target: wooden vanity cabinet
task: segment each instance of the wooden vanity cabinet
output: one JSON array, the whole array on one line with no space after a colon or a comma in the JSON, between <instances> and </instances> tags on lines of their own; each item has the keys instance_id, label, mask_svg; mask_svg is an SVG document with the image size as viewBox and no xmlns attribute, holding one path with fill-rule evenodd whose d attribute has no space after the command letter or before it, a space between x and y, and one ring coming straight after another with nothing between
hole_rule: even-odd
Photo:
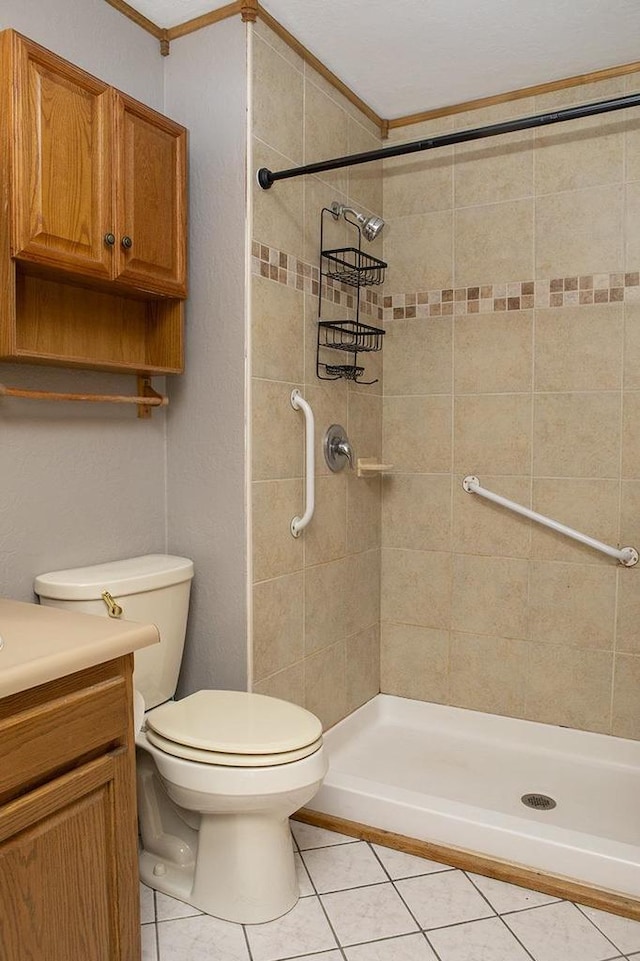
<instances>
[{"instance_id":1,"label":"wooden vanity cabinet","mask_svg":"<svg viewBox=\"0 0 640 961\"><path fill-rule=\"evenodd\" d=\"M134 742L132 720L132 655L127 656L0 700L0 957L5 961L140 961L140 944Z\"/></svg>"},{"instance_id":2,"label":"wooden vanity cabinet","mask_svg":"<svg viewBox=\"0 0 640 961\"><path fill-rule=\"evenodd\" d=\"M9 293L0 293L0 358L150 374L182 371L182 302L186 296L186 130L178 124L111 87L10 29L0 33L0 213L0 282L6 275Z\"/></svg>"}]
</instances>

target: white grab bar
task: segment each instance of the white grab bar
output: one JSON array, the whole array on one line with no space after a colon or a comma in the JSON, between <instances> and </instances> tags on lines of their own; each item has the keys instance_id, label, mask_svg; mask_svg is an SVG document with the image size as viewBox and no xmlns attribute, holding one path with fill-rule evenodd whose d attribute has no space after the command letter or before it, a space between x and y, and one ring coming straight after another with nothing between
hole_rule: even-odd
<instances>
[{"instance_id":1,"label":"white grab bar","mask_svg":"<svg viewBox=\"0 0 640 961\"><path fill-rule=\"evenodd\" d=\"M473 475L468 475L462 482L465 492L474 493L575 540L615 558L623 565L627 567L635 566L638 562L639 556L637 550L632 547L615 548L587 535L581 533L561 523L488 490L480 486L479 478Z\"/></svg>"},{"instance_id":2,"label":"white grab bar","mask_svg":"<svg viewBox=\"0 0 640 961\"><path fill-rule=\"evenodd\" d=\"M314 514L315 487L314 428L314 415L309 404L302 396L298 389L293 389L290 399L292 407L297 410L301 408L305 417L305 509L303 516L296 516L292 519L290 527L292 536L297 538L308 524Z\"/></svg>"}]
</instances>

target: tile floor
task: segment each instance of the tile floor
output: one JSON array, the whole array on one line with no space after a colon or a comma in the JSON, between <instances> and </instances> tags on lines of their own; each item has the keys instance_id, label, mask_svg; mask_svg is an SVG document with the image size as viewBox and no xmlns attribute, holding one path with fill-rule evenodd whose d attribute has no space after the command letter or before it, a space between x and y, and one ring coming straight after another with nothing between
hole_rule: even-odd
<instances>
[{"instance_id":1,"label":"tile floor","mask_svg":"<svg viewBox=\"0 0 640 961\"><path fill-rule=\"evenodd\" d=\"M219 920L143 886L141 892L143 961L345 961L607 961L640 960L640 923L531 891L297 822L292 822L301 894L298 904L284 917L262 925L241 925Z\"/></svg>"}]
</instances>

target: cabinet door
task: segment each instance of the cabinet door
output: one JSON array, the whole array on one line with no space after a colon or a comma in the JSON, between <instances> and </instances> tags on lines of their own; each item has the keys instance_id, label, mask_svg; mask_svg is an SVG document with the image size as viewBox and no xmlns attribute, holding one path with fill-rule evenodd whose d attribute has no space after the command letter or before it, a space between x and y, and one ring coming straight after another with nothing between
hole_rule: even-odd
<instances>
[{"instance_id":1,"label":"cabinet door","mask_svg":"<svg viewBox=\"0 0 640 961\"><path fill-rule=\"evenodd\" d=\"M116 135L118 142L118 162L116 186L118 232L116 258L116 278L123 286L134 287L161 295L186 297L186 132L184 128L140 104L118 93L116 97Z\"/></svg>"},{"instance_id":2,"label":"cabinet door","mask_svg":"<svg viewBox=\"0 0 640 961\"><path fill-rule=\"evenodd\" d=\"M108 279L113 272L113 249L104 239L113 229L112 113L113 91L108 86L23 38L15 36L15 53L14 224L13 255L18 259L82 275Z\"/></svg>"},{"instance_id":3,"label":"cabinet door","mask_svg":"<svg viewBox=\"0 0 640 961\"><path fill-rule=\"evenodd\" d=\"M0 808L0 957L5 961L140 961L137 866L135 862L136 841L132 786L129 775L129 758L124 748L89 763Z\"/></svg>"}]
</instances>

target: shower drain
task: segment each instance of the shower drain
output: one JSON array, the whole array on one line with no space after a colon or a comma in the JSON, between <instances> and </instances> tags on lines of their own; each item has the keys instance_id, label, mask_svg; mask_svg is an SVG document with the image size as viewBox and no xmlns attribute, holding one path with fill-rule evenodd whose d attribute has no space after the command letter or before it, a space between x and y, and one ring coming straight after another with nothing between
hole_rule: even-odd
<instances>
[{"instance_id":1,"label":"shower drain","mask_svg":"<svg viewBox=\"0 0 640 961\"><path fill-rule=\"evenodd\" d=\"M527 793L522 796L521 800L524 805L537 810L550 810L556 807L556 801L551 797L543 794L535 793Z\"/></svg>"}]
</instances>

